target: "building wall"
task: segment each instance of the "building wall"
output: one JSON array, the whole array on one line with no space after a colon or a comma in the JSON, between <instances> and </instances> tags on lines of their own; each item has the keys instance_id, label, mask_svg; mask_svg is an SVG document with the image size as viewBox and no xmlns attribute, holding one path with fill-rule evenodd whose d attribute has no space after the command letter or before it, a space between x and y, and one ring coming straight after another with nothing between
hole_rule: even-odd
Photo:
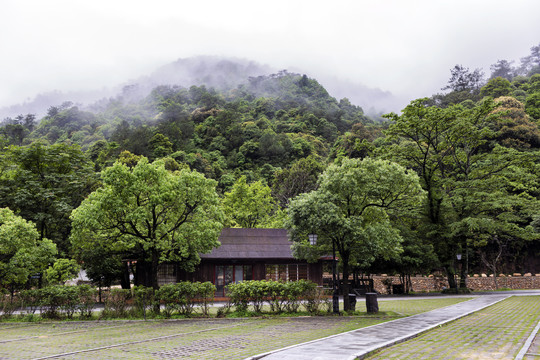
<instances>
[{"instance_id":1,"label":"building wall","mask_svg":"<svg viewBox=\"0 0 540 360\"><path fill-rule=\"evenodd\" d=\"M215 282L215 265L251 265L253 273L253 280L262 280L266 278L266 264L292 264L296 263L308 265L308 279L313 282L322 285L323 270L321 262L310 264L293 260L289 260L269 259L270 260L259 261L250 261L246 260L238 261L225 260L221 261L217 260L203 260L200 265L196 267L195 271L190 273L182 270L177 271L176 281L198 281L202 282L206 281Z\"/></svg>"}]
</instances>

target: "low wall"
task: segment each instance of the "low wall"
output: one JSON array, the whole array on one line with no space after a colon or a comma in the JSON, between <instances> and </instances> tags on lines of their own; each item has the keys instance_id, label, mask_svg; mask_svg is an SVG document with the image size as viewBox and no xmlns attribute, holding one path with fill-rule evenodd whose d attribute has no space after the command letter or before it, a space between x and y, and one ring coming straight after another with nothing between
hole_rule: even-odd
<instances>
[{"instance_id":1,"label":"low wall","mask_svg":"<svg viewBox=\"0 0 540 360\"><path fill-rule=\"evenodd\" d=\"M535 275L519 276L500 276L496 277L498 288L519 289L540 289L540 274ZM428 277L418 276L416 277L411 277L412 291L417 292L425 292L440 291L445 288L449 288L447 278L430 276ZM481 291L496 290L495 283L492 276L481 276L475 275L467 278L467 287L474 291ZM381 294L388 294L388 285L390 280L394 284L401 284L398 276L373 276L375 290Z\"/></svg>"}]
</instances>

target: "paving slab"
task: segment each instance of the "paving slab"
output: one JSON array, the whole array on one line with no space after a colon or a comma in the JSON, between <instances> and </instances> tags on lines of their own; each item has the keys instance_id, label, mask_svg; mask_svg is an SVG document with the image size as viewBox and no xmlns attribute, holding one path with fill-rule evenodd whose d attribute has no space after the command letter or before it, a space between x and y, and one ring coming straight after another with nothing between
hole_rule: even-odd
<instances>
[{"instance_id":1,"label":"paving slab","mask_svg":"<svg viewBox=\"0 0 540 360\"><path fill-rule=\"evenodd\" d=\"M385 347L404 341L445 323L455 320L485 308L514 295L509 293L501 293L482 296L478 296L471 300L412 316L360 329L297 345L250 357L245 360L254 360L258 359L269 360L287 360L291 359L298 360L321 360L331 359L336 360L345 359L350 360L362 358L376 350Z\"/></svg>"}]
</instances>

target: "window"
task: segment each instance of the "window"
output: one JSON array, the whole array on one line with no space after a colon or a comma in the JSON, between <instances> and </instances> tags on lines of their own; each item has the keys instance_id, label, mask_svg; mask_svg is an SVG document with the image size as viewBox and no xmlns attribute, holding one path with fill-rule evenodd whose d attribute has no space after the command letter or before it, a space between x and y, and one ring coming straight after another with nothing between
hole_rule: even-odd
<instances>
[{"instance_id":1,"label":"window","mask_svg":"<svg viewBox=\"0 0 540 360\"><path fill-rule=\"evenodd\" d=\"M171 264L164 263L159 265L158 270L158 284L159 286L170 283L176 283L176 266L173 264Z\"/></svg>"},{"instance_id":2,"label":"window","mask_svg":"<svg viewBox=\"0 0 540 360\"><path fill-rule=\"evenodd\" d=\"M266 267L266 279L269 280L279 281L277 280L286 281L295 281L303 279L306 280L308 279L308 264L267 264Z\"/></svg>"},{"instance_id":3,"label":"window","mask_svg":"<svg viewBox=\"0 0 540 360\"><path fill-rule=\"evenodd\" d=\"M215 274L216 296L224 296L226 292L226 286L232 283L235 283L246 280L252 280L252 265L217 265L215 268Z\"/></svg>"}]
</instances>

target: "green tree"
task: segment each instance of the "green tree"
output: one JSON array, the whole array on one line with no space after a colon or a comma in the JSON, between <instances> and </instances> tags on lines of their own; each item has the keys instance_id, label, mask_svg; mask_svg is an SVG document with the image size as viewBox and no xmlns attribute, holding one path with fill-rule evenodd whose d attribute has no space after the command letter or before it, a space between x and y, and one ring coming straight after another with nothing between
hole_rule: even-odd
<instances>
[{"instance_id":1,"label":"green tree","mask_svg":"<svg viewBox=\"0 0 540 360\"><path fill-rule=\"evenodd\" d=\"M225 193L223 201L224 210L229 222L234 226L246 228L267 227L272 223L272 217L278 209L275 201L271 194L271 188L259 181L248 184L245 176L241 176L234 184L229 192Z\"/></svg>"},{"instance_id":2,"label":"green tree","mask_svg":"<svg viewBox=\"0 0 540 360\"><path fill-rule=\"evenodd\" d=\"M483 79L484 74L480 69L476 69L472 72L467 68L459 64L450 70L451 74L451 77L448 82L448 85L441 89L443 90L447 90L449 89L455 92L459 92L464 91L472 92L480 89Z\"/></svg>"},{"instance_id":3,"label":"green tree","mask_svg":"<svg viewBox=\"0 0 540 360\"><path fill-rule=\"evenodd\" d=\"M308 192L316 189L318 178L325 168L325 166L320 159L313 155L310 155L309 157L301 159L295 162L288 168L279 170L275 172L275 179L273 183L272 190L275 197L279 202L282 207L286 207L293 198L302 193Z\"/></svg>"},{"instance_id":4,"label":"green tree","mask_svg":"<svg viewBox=\"0 0 540 360\"><path fill-rule=\"evenodd\" d=\"M23 147L11 146L0 153L0 162L4 162L7 171L0 175L0 206L8 207L14 210L22 217L35 223L41 238L47 238L56 243L62 256L67 256L69 252L68 240L70 229L70 222L69 217L72 210L78 206L85 196L93 190L97 180L90 161L86 157L78 145L57 144L49 146L39 143Z\"/></svg>"},{"instance_id":5,"label":"green tree","mask_svg":"<svg viewBox=\"0 0 540 360\"><path fill-rule=\"evenodd\" d=\"M57 252L55 244L51 241L47 239L41 239L34 224L16 215L9 208L0 208L0 287L9 287L13 289L26 283L31 275L38 273L43 271L53 259Z\"/></svg>"},{"instance_id":6,"label":"green tree","mask_svg":"<svg viewBox=\"0 0 540 360\"><path fill-rule=\"evenodd\" d=\"M152 150L152 154L154 158L161 158L167 156L173 152L172 145L173 145L169 140L169 138L160 133L156 133L149 141L150 149Z\"/></svg>"},{"instance_id":7,"label":"green tree","mask_svg":"<svg viewBox=\"0 0 540 360\"><path fill-rule=\"evenodd\" d=\"M513 90L511 83L506 79L501 77L497 77L489 80L487 84L480 89L480 96L490 96L494 98L503 96L507 96L511 94Z\"/></svg>"},{"instance_id":8,"label":"green tree","mask_svg":"<svg viewBox=\"0 0 540 360\"><path fill-rule=\"evenodd\" d=\"M537 92L530 95L526 98L525 105L525 110L532 118L536 119L540 119L540 92Z\"/></svg>"},{"instance_id":9,"label":"green tree","mask_svg":"<svg viewBox=\"0 0 540 360\"><path fill-rule=\"evenodd\" d=\"M367 267L378 257L387 259L398 255L401 251L401 238L397 229L391 226L390 215L402 216L420 204L423 194L417 175L395 163L367 158L363 160L345 158L341 165L333 164L321 175L319 188L309 193L299 195L290 204L286 224L291 236L295 256L315 261L319 256L329 254L334 246L338 253L344 280L349 278L351 266ZM318 234L318 243L314 246L307 245L307 240L310 233ZM348 295L349 287L348 280L343 283L343 293ZM348 297L344 296L345 310L349 309Z\"/></svg>"},{"instance_id":10,"label":"green tree","mask_svg":"<svg viewBox=\"0 0 540 360\"><path fill-rule=\"evenodd\" d=\"M493 79L499 77L503 78L509 81L512 81L514 74L516 70L513 67L513 61L502 60L498 60L497 63L494 64L489 67L492 72L489 79Z\"/></svg>"},{"instance_id":11,"label":"green tree","mask_svg":"<svg viewBox=\"0 0 540 360\"><path fill-rule=\"evenodd\" d=\"M402 115L390 114L389 118L394 122L387 131L388 139L393 144L385 149L392 159L418 172L427 195L425 213L427 221L424 225L425 236L431 238L437 254L446 270L452 287L458 286L454 283L455 253L464 252L472 246L481 246L486 242L479 239L497 229L522 228L530 222L530 211L535 208L534 179L533 161L534 153L522 152L500 146L492 140L497 138L496 128L500 114L496 111L497 103L487 100L470 110L458 105L444 109L426 105L426 99L420 99L413 102L403 110ZM526 239L528 230L513 229L512 234L517 238ZM468 274L462 273L462 280Z\"/></svg>"},{"instance_id":12,"label":"green tree","mask_svg":"<svg viewBox=\"0 0 540 360\"><path fill-rule=\"evenodd\" d=\"M215 188L217 183L198 173L184 169L174 173L167 171L162 160L150 164L145 157L132 169L118 162L102 172L103 186L91 194L72 214L73 228L71 239L74 248L79 250L105 244L112 250L122 252L129 258L137 260L137 275L143 284L158 289L158 265L163 262L177 262L183 269L192 270L200 261L199 253L204 253L219 245L217 241L223 222L223 215Z\"/></svg>"},{"instance_id":13,"label":"green tree","mask_svg":"<svg viewBox=\"0 0 540 360\"><path fill-rule=\"evenodd\" d=\"M80 266L75 259L70 259L60 258L55 261L54 264L46 269L46 279L49 284L60 284L64 285L67 281L77 277L80 270Z\"/></svg>"}]
</instances>

